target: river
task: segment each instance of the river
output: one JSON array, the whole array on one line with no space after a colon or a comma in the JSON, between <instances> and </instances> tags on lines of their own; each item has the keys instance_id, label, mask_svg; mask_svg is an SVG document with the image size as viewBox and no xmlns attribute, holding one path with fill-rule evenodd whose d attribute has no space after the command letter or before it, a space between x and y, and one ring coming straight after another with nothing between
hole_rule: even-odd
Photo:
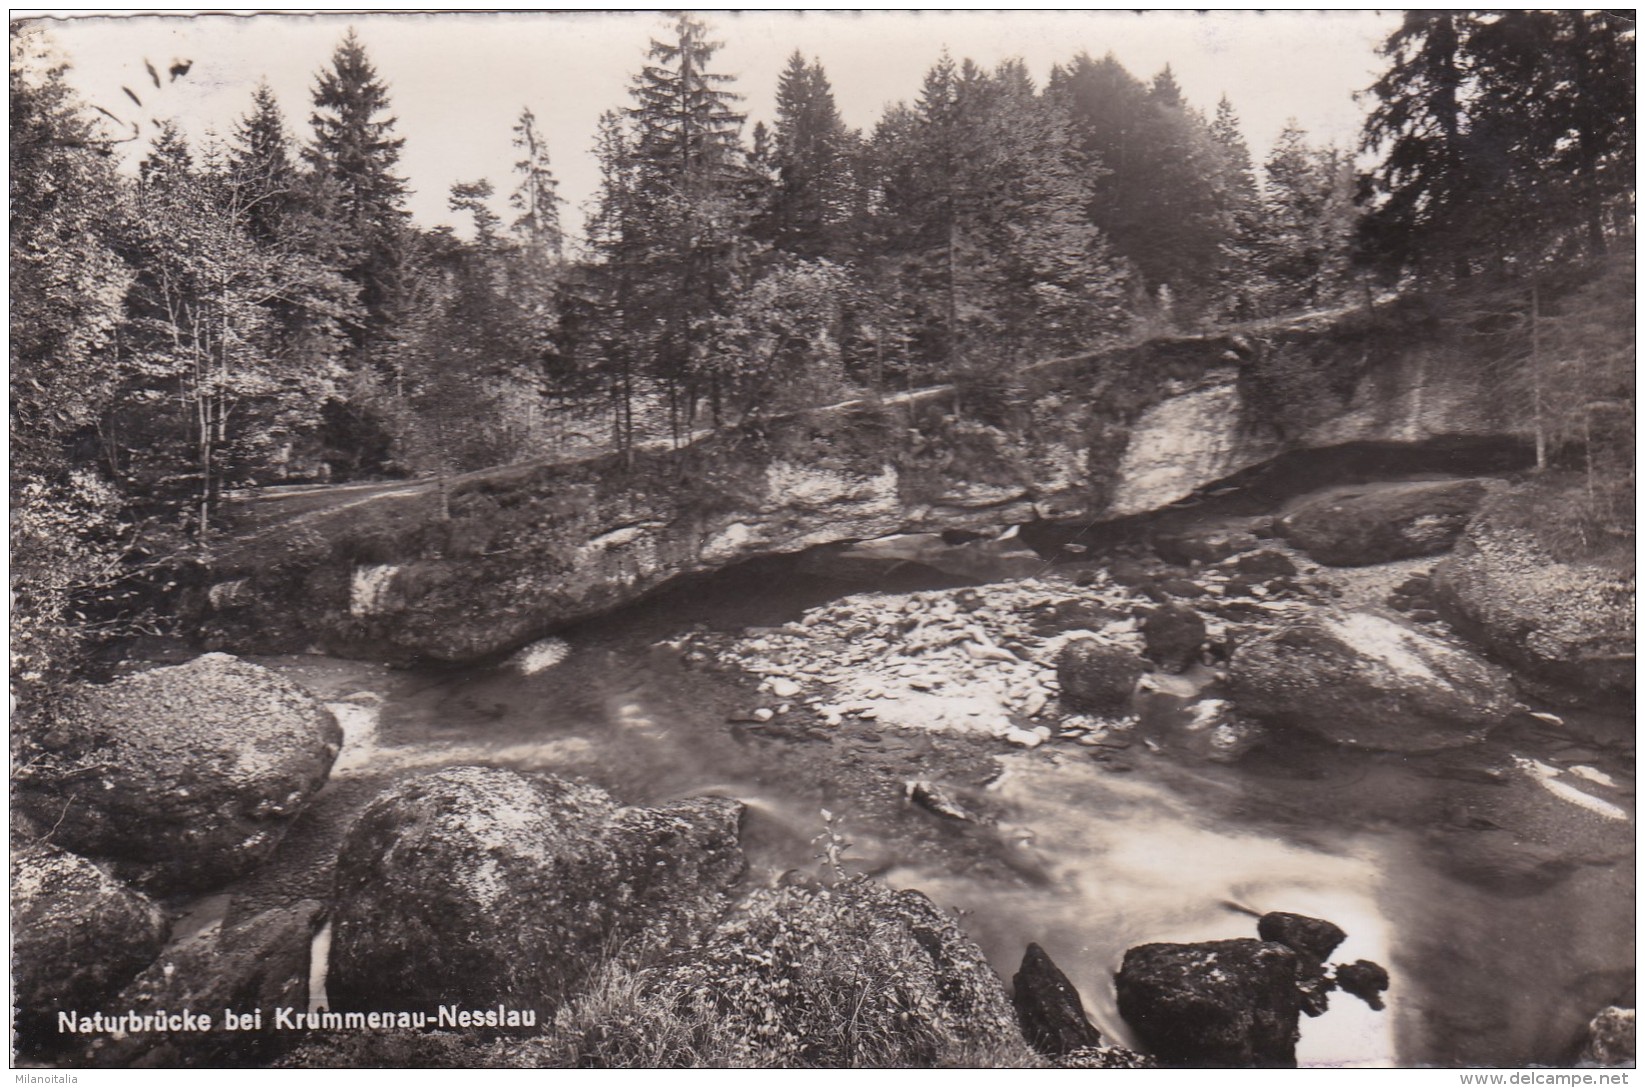
<instances>
[{"instance_id":1,"label":"river","mask_svg":"<svg viewBox=\"0 0 1645 1088\"><path fill-rule=\"evenodd\" d=\"M1020 752L988 738L956 737L868 722L786 735L727 722L752 706L750 685L712 669L688 667L665 642L685 632L780 624L857 587L806 577L774 561L697 581L564 633L565 659L529 677L506 667L413 671L315 656L256 659L314 690L337 710L349 737L329 783L268 866L240 889L248 904L326 892L326 862L353 813L390 780L421 770L472 762L589 777L631 805L710 791L744 798L751 881L817 868L828 810L848 864L951 907L1008 981L1030 940L1040 943L1073 980L1106 1039L1134 1042L1115 1009L1112 977L1126 948L1141 943L1255 936L1254 911L1284 910L1330 918L1350 934L1333 960L1370 959L1393 976L1384 1012L1338 992L1325 1016L1304 1022L1298 1060L1305 1065L1516 1065L1570 1061L1591 1015L1609 1003L1634 998L1633 722L1568 712L1563 730L1520 717L1484 744L1435 756L1351 752L1297 737L1280 737L1231 764L1209 763L1173 741L1168 714L1147 723L1138 743L1102 763L1069 742ZM945 826L905 800L907 781L935 780L997 819L997 827ZM1545 771L1589 767L1608 809L1577 804Z\"/></svg>"}]
</instances>

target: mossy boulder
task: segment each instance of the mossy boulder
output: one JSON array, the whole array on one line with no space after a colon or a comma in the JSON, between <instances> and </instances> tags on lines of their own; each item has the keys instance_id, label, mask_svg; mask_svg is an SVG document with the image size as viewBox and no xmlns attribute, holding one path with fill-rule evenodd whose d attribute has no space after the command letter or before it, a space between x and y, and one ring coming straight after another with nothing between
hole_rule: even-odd
<instances>
[{"instance_id":1,"label":"mossy boulder","mask_svg":"<svg viewBox=\"0 0 1645 1088\"><path fill-rule=\"evenodd\" d=\"M491 1008L499 1003L536 1010L539 1025L608 958L639 962L707 927L725 908L724 890L741 876L744 864L738 838L741 803L719 798L692 799L654 808L622 809L598 787L492 768L457 767L410 779L383 793L365 809L349 832L337 862L328 993L336 1009L430 1008L443 1003Z\"/></svg>"},{"instance_id":2,"label":"mossy boulder","mask_svg":"<svg viewBox=\"0 0 1645 1088\"><path fill-rule=\"evenodd\" d=\"M57 1029L58 1012L121 1012L109 1000L161 952L170 926L166 915L155 903L84 858L54 846L34 843L17 850L12 855L11 907L14 1021L18 1053L38 1058L58 1051L76 1037L60 1035Z\"/></svg>"},{"instance_id":3,"label":"mossy boulder","mask_svg":"<svg viewBox=\"0 0 1645 1088\"><path fill-rule=\"evenodd\" d=\"M1272 723L1308 731L1345 746L1397 751L1431 750L1473 743L1516 709L1509 674L1464 649L1380 615L1364 612L1324 612L1240 645L1228 662L1229 688L1237 707L1243 712Z\"/></svg>"},{"instance_id":4,"label":"mossy boulder","mask_svg":"<svg viewBox=\"0 0 1645 1088\"><path fill-rule=\"evenodd\" d=\"M204 890L245 874L268 857L310 797L323 785L342 744L341 732L330 712L307 692L267 669L215 652L179 666L157 668L104 685L83 687L62 705L42 740L48 755L31 767L18 789L17 801L31 816L55 828L53 839L78 853L109 861L117 873L147 887L169 892Z\"/></svg>"},{"instance_id":5,"label":"mossy boulder","mask_svg":"<svg viewBox=\"0 0 1645 1088\"><path fill-rule=\"evenodd\" d=\"M1145 642L1145 656L1167 672L1179 673L1198 661L1200 651L1206 640L1207 629L1203 618L1195 609L1177 604L1165 604L1147 611L1142 617L1140 626Z\"/></svg>"},{"instance_id":6,"label":"mossy boulder","mask_svg":"<svg viewBox=\"0 0 1645 1088\"><path fill-rule=\"evenodd\" d=\"M1278 522L1278 530L1285 539L1319 563L1335 566L1362 566L1449 552L1497 481L1478 479L1463 479L1380 484L1373 486L1336 489L1304 501Z\"/></svg>"},{"instance_id":7,"label":"mossy boulder","mask_svg":"<svg viewBox=\"0 0 1645 1088\"><path fill-rule=\"evenodd\" d=\"M1566 476L1516 488L1489 499L1452 554L1435 568L1430 584L1435 609L1454 628L1497 657L1576 700L1596 704L1631 704L1635 688L1635 621L1637 591L1632 548L1616 541L1596 547L1562 539L1576 534L1583 513L1572 505L1583 492L1580 478Z\"/></svg>"},{"instance_id":8,"label":"mossy boulder","mask_svg":"<svg viewBox=\"0 0 1645 1088\"><path fill-rule=\"evenodd\" d=\"M1130 649L1093 638L1074 638L1064 644L1057 656L1057 675L1064 699L1071 707L1102 712L1122 712L1127 708L1137 681L1147 669L1147 664Z\"/></svg>"},{"instance_id":9,"label":"mossy boulder","mask_svg":"<svg viewBox=\"0 0 1645 1088\"><path fill-rule=\"evenodd\" d=\"M699 946L633 980L622 991L626 999L608 1000L577 1038L525 1043L501 1064L535 1065L548 1045L573 1064L612 1066L848 1067L1017 1066L1041 1064L1020 1033L1007 991L976 944L919 891L895 891L858 877L829 887L811 881L755 890Z\"/></svg>"}]
</instances>

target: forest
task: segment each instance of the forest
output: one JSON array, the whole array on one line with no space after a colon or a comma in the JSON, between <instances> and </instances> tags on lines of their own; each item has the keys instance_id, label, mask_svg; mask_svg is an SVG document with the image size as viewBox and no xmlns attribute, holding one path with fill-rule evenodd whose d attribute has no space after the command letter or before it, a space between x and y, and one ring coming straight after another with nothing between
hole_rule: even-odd
<instances>
[{"instance_id":1,"label":"forest","mask_svg":"<svg viewBox=\"0 0 1645 1088\"><path fill-rule=\"evenodd\" d=\"M436 477L538 457L634 449L813 405L953 383L964 411L984 418L1010 401L1027 363L1155 335L1200 333L1322 308L1375 305L1390 293L1504 291L1521 302L1491 319L1505 355L1533 360L1502 393L1535 400L1539 461L1581 454L1598 405L1632 415L1632 331L1604 318L1632 295L1634 36L1631 22L1605 12L1411 13L1387 42L1361 147L1321 146L1293 124L1257 163L1226 97L1209 117L1186 101L1169 67L1142 79L1111 56L1073 55L1038 86L1021 61L988 68L943 54L932 62L916 100L891 107L868 132L845 126L827 71L796 48L780 78L774 124L746 127L734 77L716 73L714 28L687 13L636 62L630 100L610 103L592 148L553 151L596 156L602 181L581 238L566 234L550 151L530 107L518 113L514 175L453 185L448 200L469 227L421 229L410 220L389 84L350 31L302 103L280 103L265 85L250 92L242 119L221 142L192 147L175 125L162 125L132 176L116 166L120 132L102 104L83 101L37 25L11 23L10 391L14 681L26 692L59 684L97 643L163 624L156 602L212 546L231 493L278 483ZM1631 508L1632 461L1611 471Z\"/></svg>"}]
</instances>

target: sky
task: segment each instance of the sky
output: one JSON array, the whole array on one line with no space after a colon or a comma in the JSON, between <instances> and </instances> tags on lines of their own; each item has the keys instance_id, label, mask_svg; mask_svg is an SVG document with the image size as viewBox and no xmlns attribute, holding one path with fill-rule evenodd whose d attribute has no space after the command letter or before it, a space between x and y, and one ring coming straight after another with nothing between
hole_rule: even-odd
<instances>
[{"instance_id":1,"label":"sky","mask_svg":"<svg viewBox=\"0 0 1645 1088\"><path fill-rule=\"evenodd\" d=\"M670 20L654 10L539 13L449 13L87 16L43 20L49 36L87 100L127 119L176 120L197 144L212 133L228 136L260 80L270 83L295 137L307 137L314 80L349 27L354 26L388 91L403 149L399 172L409 179L412 217L425 228L456 221L445 204L452 183L488 178L502 196L513 188L511 132L523 106L530 106L546 136L569 227L577 227L599 180L591 150L599 114L630 105L628 90L652 37L665 37ZM1052 66L1086 50L1095 57L1111 52L1139 79L1170 65L1189 103L1209 115L1224 93L1232 100L1257 163L1292 117L1317 141L1353 146L1369 103L1354 101L1383 68L1374 48L1398 23L1398 13L1365 11L1184 12L1180 11L784 11L708 13L715 39L725 44L714 60L717 71L734 76L749 122L772 121L777 77L794 48L823 63L848 126L870 130L887 105L916 98L922 77L943 49L987 67L1018 56L1042 85ZM143 67L146 59L164 74L174 60L193 61L187 75L155 91ZM144 99L140 111L121 87Z\"/></svg>"}]
</instances>

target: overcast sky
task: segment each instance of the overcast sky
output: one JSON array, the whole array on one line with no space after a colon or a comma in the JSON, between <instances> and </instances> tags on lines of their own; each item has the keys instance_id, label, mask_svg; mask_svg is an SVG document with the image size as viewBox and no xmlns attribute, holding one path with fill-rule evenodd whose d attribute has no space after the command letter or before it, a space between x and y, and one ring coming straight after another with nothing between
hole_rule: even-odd
<instances>
[{"instance_id":1,"label":"overcast sky","mask_svg":"<svg viewBox=\"0 0 1645 1088\"><path fill-rule=\"evenodd\" d=\"M452 221L445 199L452 182L489 178L502 195L512 187L511 129L522 106L530 105L546 134L571 227L596 189L597 174L590 151L599 113L629 105L628 89L651 37L665 37L669 21L655 11L595 13L509 13L95 17L47 21L48 34L72 65L71 79L91 101L125 117L137 112L120 88L128 86L144 99L142 118L176 118L197 141L211 131L226 135L248 108L252 87L265 78L274 89L295 135L306 138L313 82L349 26L355 26L389 93L405 145L400 168L414 191L409 206L424 227ZM1007 12L750 12L707 15L723 48L714 61L717 71L734 76L750 121L771 120L777 76L795 47L822 61L848 125L870 130L887 104L915 98L923 75L943 48L987 66L1019 56L1042 84L1052 66L1086 50L1096 57L1111 51L1136 77L1147 79L1169 62L1189 102L1209 114L1225 92L1234 103L1257 162L1292 116L1318 140L1353 145L1367 105L1353 99L1381 70L1375 47L1398 23L1392 12ZM163 72L175 58L194 61L188 75L155 94L142 65L146 58Z\"/></svg>"}]
</instances>

